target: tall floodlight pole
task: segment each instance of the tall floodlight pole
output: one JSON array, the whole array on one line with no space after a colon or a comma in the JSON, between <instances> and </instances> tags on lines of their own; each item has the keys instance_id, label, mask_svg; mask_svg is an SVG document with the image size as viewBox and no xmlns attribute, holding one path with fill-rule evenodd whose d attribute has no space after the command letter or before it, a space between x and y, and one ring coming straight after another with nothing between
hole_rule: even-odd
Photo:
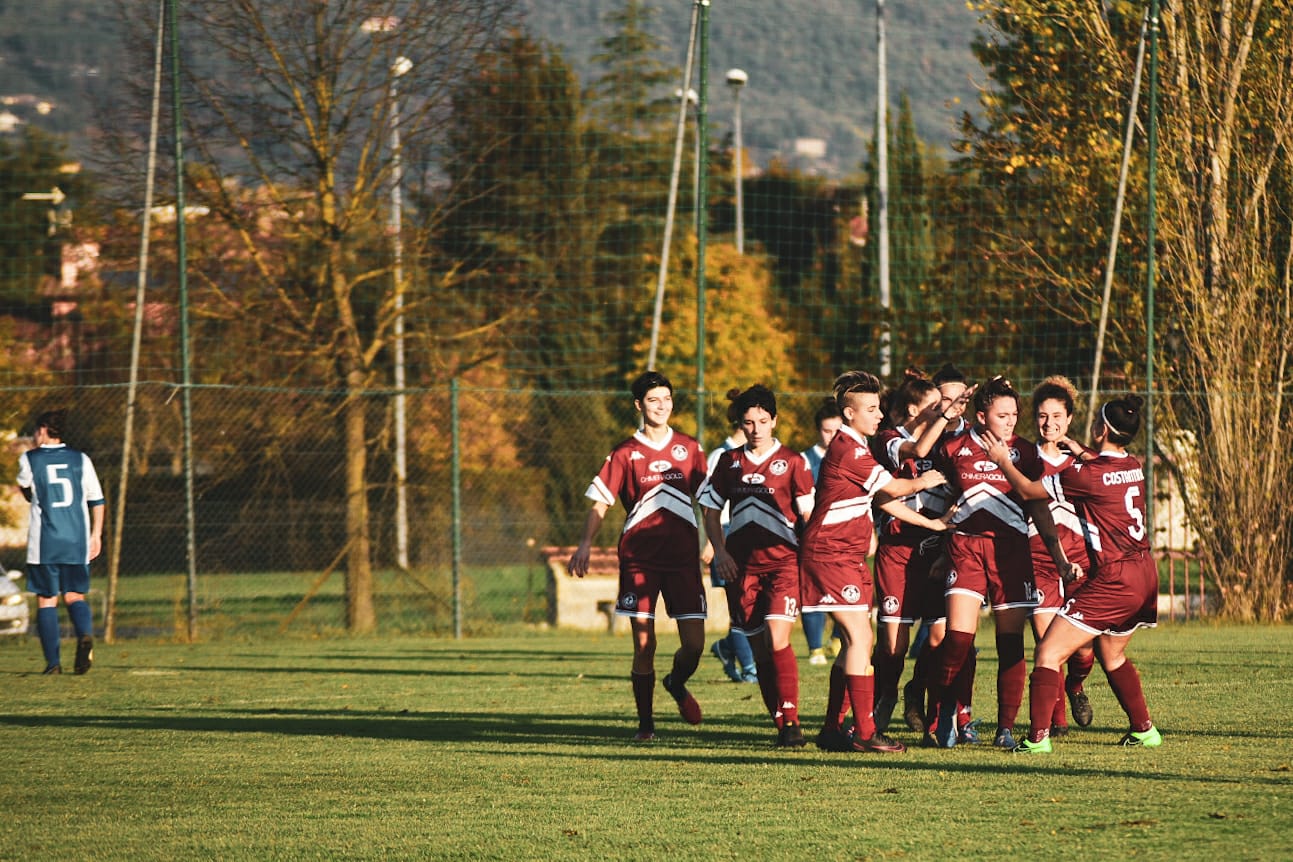
<instances>
[{"instance_id":1,"label":"tall floodlight pole","mask_svg":"<svg viewBox=\"0 0 1293 862\"><path fill-rule=\"evenodd\" d=\"M396 511L396 547L397 565L404 570L409 569L409 532L407 496L407 445L404 289L402 258L402 185L403 175L399 120L398 81L411 70L413 64L407 57L399 56L391 68L390 88L391 116L390 142L392 165L390 224L392 239L394 303L395 317L393 326L394 348L394 380L395 392L394 411L395 433Z\"/></svg>"},{"instance_id":2,"label":"tall floodlight pole","mask_svg":"<svg viewBox=\"0 0 1293 862\"><path fill-rule=\"evenodd\" d=\"M187 633L190 643L197 640L196 522L193 467L192 412L192 375L189 339L189 300L187 286L187 259L186 214L184 187L184 158L182 128L182 101L180 91L180 42L177 23L177 0L168 0L167 20L170 36L173 139L175 170L177 269L179 304L179 330L182 385L182 446L185 480L186 514L187 597Z\"/></svg>"},{"instance_id":3,"label":"tall floodlight pole","mask_svg":"<svg viewBox=\"0 0 1293 862\"><path fill-rule=\"evenodd\" d=\"M392 270L394 315L393 328L394 390L394 458L396 489L396 564L403 570L409 569L409 524L407 497L407 437L404 287L402 260L402 186L403 176L400 125L399 79L413 68L412 62L404 56L398 56L390 67L389 90L391 174L390 207L388 223L392 241ZM395 15L366 18L360 28L367 33L385 33L395 31L401 22Z\"/></svg>"},{"instance_id":4,"label":"tall floodlight pole","mask_svg":"<svg viewBox=\"0 0 1293 862\"><path fill-rule=\"evenodd\" d=\"M687 105L680 100L680 106L669 187L657 285L654 303L647 370L655 370L658 353L663 311L663 303L667 277L685 132ZM684 72L682 90L689 90L693 69L700 8L702 4L708 6L708 0L695 0L693 8Z\"/></svg>"},{"instance_id":5,"label":"tall floodlight pole","mask_svg":"<svg viewBox=\"0 0 1293 862\"><path fill-rule=\"evenodd\" d=\"M726 72L726 81L733 93L734 104L733 123L734 145L734 165L733 169L735 193L735 242L738 255L744 254L743 184L743 143L740 98L741 90L748 81L748 74L739 68L732 68Z\"/></svg>"},{"instance_id":6,"label":"tall floodlight pole","mask_svg":"<svg viewBox=\"0 0 1293 862\"><path fill-rule=\"evenodd\" d=\"M699 234L699 210L700 168L701 156L699 122L694 136L693 173L693 204L694 228ZM685 93L685 99L687 103L694 111L698 110L699 96L695 89L688 88ZM684 99L684 93L682 89L676 89L675 98Z\"/></svg>"},{"instance_id":7,"label":"tall floodlight pole","mask_svg":"<svg viewBox=\"0 0 1293 862\"><path fill-rule=\"evenodd\" d=\"M879 356L880 377L887 379L891 373L891 342L890 317L891 302L888 218L888 163L887 140L887 82L884 13L884 0L877 0L877 51L878 61L877 84L877 115L876 128L877 150L878 266L879 294L881 313L881 326Z\"/></svg>"},{"instance_id":8,"label":"tall floodlight pole","mask_svg":"<svg viewBox=\"0 0 1293 862\"><path fill-rule=\"evenodd\" d=\"M1146 326L1146 454L1144 468L1147 492L1145 500L1151 553L1154 547L1155 531L1155 484L1153 467L1155 446L1154 430L1155 284L1156 257L1155 253L1156 231L1156 160L1158 140L1157 127L1159 0L1150 0L1150 64L1149 71L1147 208L1148 212L1147 239Z\"/></svg>"},{"instance_id":9,"label":"tall floodlight pole","mask_svg":"<svg viewBox=\"0 0 1293 862\"><path fill-rule=\"evenodd\" d=\"M705 411L707 400L705 376L706 255L707 251L707 184L706 179L707 145L708 64L709 1L705 0L702 4L699 33L699 96L696 103L696 224L697 246L697 438L703 450L705 439Z\"/></svg>"}]
</instances>

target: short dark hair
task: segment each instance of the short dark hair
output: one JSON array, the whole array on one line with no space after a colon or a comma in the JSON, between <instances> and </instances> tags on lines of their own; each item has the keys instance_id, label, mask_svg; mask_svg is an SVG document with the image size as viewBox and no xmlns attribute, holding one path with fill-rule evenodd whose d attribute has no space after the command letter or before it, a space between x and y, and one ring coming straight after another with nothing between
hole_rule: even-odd
<instances>
[{"instance_id":1,"label":"short dark hair","mask_svg":"<svg viewBox=\"0 0 1293 862\"><path fill-rule=\"evenodd\" d=\"M840 407L834 397L828 397L823 399L814 416L815 428L820 429L824 421L831 418L842 418Z\"/></svg>"},{"instance_id":2,"label":"short dark hair","mask_svg":"<svg viewBox=\"0 0 1293 862\"><path fill-rule=\"evenodd\" d=\"M737 416L743 418L745 413L752 408L756 407L764 409L771 417L776 417L777 411L775 394L767 386L760 384L755 384L739 394L737 398L733 403Z\"/></svg>"},{"instance_id":3,"label":"short dark hair","mask_svg":"<svg viewBox=\"0 0 1293 862\"><path fill-rule=\"evenodd\" d=\"M1014 399L1017 406L1019 402L1019 396L1010 381L1003 376L997 375L976 389L974 395L974 406L976 412L986 413L994 401L999 398L1006 397Z\"/></svg>"},{"instance_id":4,"label":"short dark hair","mask_svg":"<svg viewBox=\"0 0 1293 862\"><path fill-rule=\"evenodd\" d=\"M954 365L949 362L943 365L932 377L932 383L937 387L949 382L968 382L965 374Z\"/></svg>"},{"instance_id":5,"label":"short dark hair","mask_svg":"<svg viewBox=\"0 0 1293 862\"><path fill-rule=\"evenodd\" d=\"M41 413L36 420L36 429L45 428L49 436L55 439L62 439L66 423L66 409L56 409Z\"/></svg>"},{"instance_id":6,"label":"short dark hair","mask_svg":"<svg viewBox=\"0 0 1293 862\"><path fill-rule=\"evenodd\" d=\"M868 372L854 370L845 372L835 379L833 386L833 391L837 405L842 412L846 405L847 395L854 393L866 393L879 394L882 390L882 385L878 377Z\"/></svg>"},{"instance_id":7,"label":"short dark hair","mask_svg":"<svg viewBox=\"0 0 1293 862\"><path fill-rule=\"evenodd\" d=\"M654 371L647 371L639 376L631 385L631 392L635 401L641 401L652 388L665 387L672 393L673 389L671 382L664 375Z\"/></svg>"},{"instance_id":8,"label":"short dark hair","mask_svg":"<svg viewBox=\"0 0 1293 862\"><path fill-rule=\"evenodd\" d=\"M1109 440L1118 445L1127 445L1140 431L1142 406L1145 400L1136 394L1128 394L1122 398L1109 401L1102 406L1100 412L1101 419L1110 431Z\"/></svg>"}]
</instances>

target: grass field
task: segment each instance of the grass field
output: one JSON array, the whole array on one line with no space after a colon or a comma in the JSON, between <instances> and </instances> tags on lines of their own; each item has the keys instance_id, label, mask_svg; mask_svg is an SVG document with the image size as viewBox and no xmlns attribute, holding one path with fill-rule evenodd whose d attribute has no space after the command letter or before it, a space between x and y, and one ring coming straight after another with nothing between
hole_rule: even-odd
<instances>
[{"instance_id":1,"label":"grass field","mask_svg":"<svg viewBox=\"0 0 1293 862\"><path fill-rule=\"evenodd\" d=\"M1054 756L1020 758L982 746L881 756L774 750L755 686L729 683L708 655L692 685L707 714L699 728L684 725L658 687L659 742L634 745L627 639L601 635L538 634L462 641L422 638L222 640L192 645L139 641L99 647L90 675L43 677L35 639L0 643L0 750L6 774L0 785L0 859L793 859L797 860L1038 858L1293 859L1293 733L1285 717L1293 713L1293 628L1216 626L1196 623L1141 633L1132 647L1165 745L1156 751L1116 748L1126 723L1098 670L1089 685L1096 722L1058 743ZM995 666L990 629L982 632L975 712L992 722ZM801 663L805 724L818 721L824 705L827 669Z\"/></svg>"}]
</instances>

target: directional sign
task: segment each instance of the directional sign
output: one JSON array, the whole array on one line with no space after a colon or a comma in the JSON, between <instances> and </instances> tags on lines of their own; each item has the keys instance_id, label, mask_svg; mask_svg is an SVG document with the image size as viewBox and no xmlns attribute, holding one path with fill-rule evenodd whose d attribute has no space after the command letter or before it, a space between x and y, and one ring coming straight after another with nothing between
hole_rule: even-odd
<instances>
[{"instance_id":1,"label":"directional sign","mask_svg":"<svg viewBox=\"0 0 1293 862\"><path fill-rule=\"evenodd\" d=\"M57 207L65 200L66 196L56 185L49 193L25 193L22 197L23 200L39 200L50 201L53 205Z\"/></svg>"}]
</instances>

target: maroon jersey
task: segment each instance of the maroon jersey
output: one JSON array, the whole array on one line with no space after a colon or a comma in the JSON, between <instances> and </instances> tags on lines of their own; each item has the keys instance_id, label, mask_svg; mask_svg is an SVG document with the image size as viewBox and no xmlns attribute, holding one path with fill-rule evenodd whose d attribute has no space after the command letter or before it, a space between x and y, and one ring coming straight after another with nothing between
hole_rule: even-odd
<instances>
[{"instance_id":1,"label":"maroon jersey","mask_svg":"<svg viewBox=\"0 0 1293 862\"><path fill-rule=\"evenodd\" d=\"M745 447L722 451L700 496L700 504L708 508L722 510L725 504L730 503L730 520L726 528L726 548L742 569L764 569L797 560L798 543L795 528L798 513L812 505L814 490L813 479L807 460L800 454L790 451L774 440L771 448L759 457Z\"/></svg>"},{"instance_id":2,"label":"maroon jersey","mask_svg":"<svg viewBox=\"0 0 1293 862\"><path fill-rule=\"evenodd\" d=\"M876 461L864 439L845 424L832 439L819 469L814 507L805 530L802 555L820 560L861 561L867 555L873 530L872 505L874 494L894 479L892 474Z\"/></svg>"},{"instance_id":3,"label":"maroon jersey","mask_svg":"<svg viewBox=\"0 0 1293 862\"><path fill-rule=\"evenodd\" d=\"M967 431L941 442L935 451L935 464L946 476L950 487L959 495L957 500L958 510L952 521L958 533L986 536L1009 535L1027 536L1029 523L1020 498L996 463L989 458L986 445L972 427ZM1025 477L1034 480L1042 479L1043 467L1036 445L1016 435L1007 442L1012 461Z\"/></svg>"},{"instance_id":4,"label":"maroon jersey","mask_svg":"<svg viewBox=\"0 0 1293 862\"><path fill-rule=\"evenodd\" d=\"M1150 551L1145 510L1146 491L1142 464L1134 456L1104 452L1095 459L1085 463L1077 461L1058 474L1045 480L1050 485L1060 485L1063 494L1074 503L1083 523L1093 564L1097 571L1115 562L1140 558Z\"/></svg>"},{"instance_id":5,"label":"maroon jersey","mask_svg":"<svg viewBox=\"0 0 1293 862\"><path fill-rule=\"evenodd\" d=\"M1085 569L1087 565L1087 550L1083 527L1073 502L1064 493L1062 485L1058 482L1045 482L1045 478L1059 474L1076 460L1070 455L1064 454L1054 461L1039 449L1038 454L1042 461L1044 486L1050 495L1049 507L1061 545L1068 560L1079 564ZM1035 571L1055 571L1055 564L1035 526L1030 524L1029 533L1031 555Z\"/></svg>"},{"instance_id":6,"label":"maroon jersey","mask_svg":"<svg viewBox=\"0 0 1293 862\"><path fill-rule=\"evenodd\" d=\"M931 457L899 459L899 451L903 443L916 439L903 426L881 430L871 441L872 452L878 462L897 478L915 478L935 468ZM929 529L901 521L886 513L876 511L878 536L880 544L896 544L919 546L930 537L943 535ZM954 492L946 485L940 485L902 498L905 506L932 519L939 519L947 512L955 498Z\"/></svg>"},{"instance_id":7,"label":"maroon jersey","mask_svg":"<svg viewBox=\"0 0 1293 862\"><path fill-rule=\"evenodd\" d=\"M706 460L697 440L671 429L669 435L661 444L653 444L641 430L614 448L585 493L591 499L612 507L618 496L628 512L618 550L621 566L636 566L654 569L692 569L698 567L699 548L698 527L692 500L706 477Z\"/></svg>"}]
</instances>

